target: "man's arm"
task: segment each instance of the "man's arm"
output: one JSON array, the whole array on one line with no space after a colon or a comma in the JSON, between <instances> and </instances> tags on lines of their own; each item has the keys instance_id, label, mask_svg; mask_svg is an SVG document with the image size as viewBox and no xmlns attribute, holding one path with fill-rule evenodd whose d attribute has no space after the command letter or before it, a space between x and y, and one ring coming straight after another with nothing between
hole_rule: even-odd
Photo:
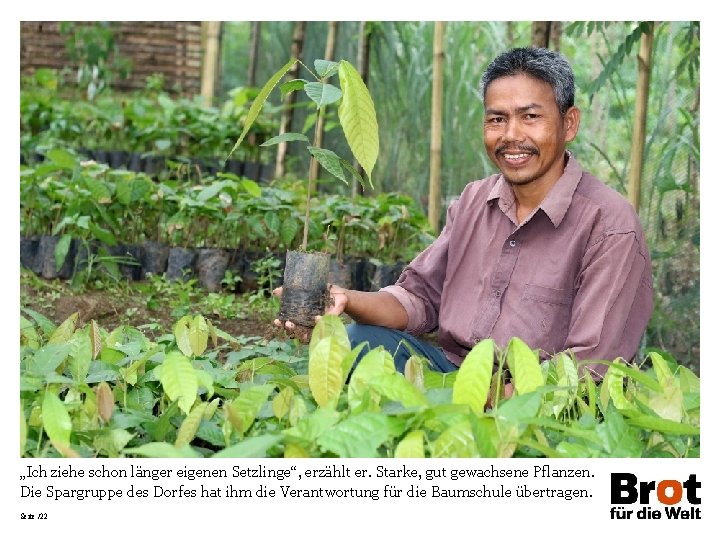
<instances>
[{"instance_id":1,"label":"man's arm","mask_svg":"<svg viewBox=\"0 0 720 540\"><path fill-rule=\"evenodd\" d=\"M400 302L392 295L386 292L366 292L351 290L333 286L330 291L335 303L326 312L337 315L345 312L354 320L359 323L380 326L404 331L408 322L408 314Z\"/></svg>"},{"instance_id":2,"label":"man's arm","mask_svg":"<svg viewBox=\"0 0 720 540\"><path fill-rule=\"evenodd\" d=\"M573 305L568 336L565 347L571 349L579 359L610 360L621 357L629 361L636 353L652 312L652 288L649 257L633 231L608 235L588 249L582 262L582 270L578 278L578 290ZM607 366L596 364L587 365L596 379L601 378L607 370Z\"/></svg>"}]
</instances>

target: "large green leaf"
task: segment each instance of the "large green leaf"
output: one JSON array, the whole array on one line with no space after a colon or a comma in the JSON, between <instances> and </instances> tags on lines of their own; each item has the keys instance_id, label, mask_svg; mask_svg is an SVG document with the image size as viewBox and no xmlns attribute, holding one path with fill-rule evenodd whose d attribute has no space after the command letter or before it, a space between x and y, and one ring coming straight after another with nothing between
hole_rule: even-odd
<instances>
[{"instance_id":1,"label":"large green leaf","mask_svg":"<svg viewBox=\"0 0 720 540\"><path fill-rule=\"evenodd\" d=\"M323 106L334 103L342 98L342 91L333 85L327 83L311 82L304 85L305 93L315 102L318 109Z\"/></svg>"},{"instance_id":2,"label":"large green leaf","mask_svg":"<svg viewBox=\"0 0 720 540\"><path fill-rule=\"evenodd\" d=\"M45 393L42 405L42 424L44 429L53 445L63 454L70 444L70 437L72 430L72 423L69 415L64 405L57 395L48 389Z\"/></svg>"},{"instance_id":3,"label":"large green leaf","mask_svg":"<svg viewBox=\"0 0 720 540\"><path fill-rule=\"evenodd\" d=\"M198 385L198 379L195 370L187 357L178 351L172 351L167 353L161 367L159 378L165 392L171 401L178 400L178 405L182 411L188 414L197 397Z\"/></svg>"},{"instance_id":4,"label":"large green leaf","mask_svg":"<svg viewBox=\"0 0 720 540\"><path fill-rule=\"evenodd\" d=\"M308 369L310 390L315 400L321 407L335 401L341 393L344 383L343 361L351 351L350 344L344 325L339 317L334 315L324 315L318 322L313 332L309 348L309 360Z\"/></svg>"},{"instance_id":5,"label":"large green leaf","mask_svg":"<svg viewBox=\"0 0 720 540\"><path fill-rule=\"evenodd\" d=\"M340 394L344 383L342 375L342 360L344 356L336 340L329 336L322 339L310 350L308 371L310 389L313 397L318 405L322 407L335 402Z\"/></svg>"},{"instance_id":6,"label":"large green leaf","mask_svg":"<svg viewBox=\"0 0 720 540\"><path fill-rule=\"evenodd\" d=\"M206 321L201 315L197 315L192 321L189 326L189 335L188 333L190 347L193 353L197 356L202 355L205 351L207 347L209 334L209 329Z\"/></svg>"},{"instance_id":7,"label":"large green leaf","mask_svg":"<svg viewBox=\"0 0 720 540\"><path fill-rule=\"evenodd\" d=\"M371 187L373 187L371 175L379 153L379 133L374 103L367 88L360 75L350 63L343 60L339 66L339 76L343 97L339 110L339 119L349 145L354 156L366 172Z\"/></svg>"},{"instance_id":8,"label":"large green leaf","mask_svg":"<svg viewBox=\"0 0 720 540\"><path fill-rule=\"evenodd\" d=\"M230 421L233 426L240 434L244 434L252 424L261 408L267 400L270 394L274 390L274 385L267 384L265 385L255 386L241 392L232 402L228 404L226 410Z\"/></svg>"},{"instance_id":9,"label":"large green leaf","mask_svg":"<svg viewBox=\"0 0 720 540\"><path fill-rule=\"evenodd\" d=\"M424 431L420 430L414 430L416 431L409 432L397 446L394 453L395 458L425 458L424 445Z\"/></svg>"},{"instance_id":10,"label":"large green leaf","mask_svg":"<svg viewBox=\"0 0 720 540\"><path fill-rule=\"evenodd\" d=\"M202 401L197 404L183 421L177 433L175 444L175 447L180 448L189 444L193 440L201 422L204 416L205 411L207 407L207 403Z\"/></svg>"},{"instance_id":11,"label":"large green leaf","mask_svg":"<svg viewBox=\"0 0 720 540\"><path fill-rule=\"evenodd\" d=\"M458 404L468 404L476 415L483 415L488 396L494 359L494 342L490 339L484 339L474 346L463 361L459 369L453 388L452 402Z\"/></svg>"},{"instance_id":12,"label":"large green leaf","mask_svg":"<svg viewBox=\"0 0 720 540\"><path fill-rule=\"evenodd\" d=\"M333 429L325 431L316 442L326 451L331 452L339 457L377 457L377 448L391 436L393 431L392 419L384 414L373 412L365 412L352 416L336 425Z\"/></svg>"},{"instance_id":13,"label":"large green leaf","mask_svg":"<svg viewBox=\"0 0 720 540\"><path fill-rule=\"evenodd\" d=\"M479 457L471 425L467 419L452 425L442 433L435 441L432 446L432 458L438 458L456 457L463 458Z\"/></svg>"},{"instance_id":14,"label":"large green leaf","mask_svg":"<svg viewBox=\"0 0 720 540\"><path fill-rule=\"evenodd\" d=\"M508 342L507 353L507 362L513 378L513 384L516 391L520 395L533 391L544 384L544 380L537 353L533 352L523 341L514 337Z\"/></svg>"},{"instance_id":15,"label":"large green leaf","mask_svg":"<svg viewBox=\"0 0 720 540\"><path fill-rule=\"evenodd\" d=\"M427 400L423 393L419 390L400 374L396 372L391 374L381 374L371 378L368 382L368 386L385 398L390 400L399 402L406 407L414 407L428 405Z\"/></svg>"},{"instance_id":16,"label":"large green leaf","mask_svg":"<svg viewBox=\"0 0 720 540\"><path fill-rule=\"evenodd\" d=\"M292 57L288 62L269 79L263 87L253 102L245 120L243 130L237 141L228 155L227 160L241 144L261 110L270 93L281 79L292 67L298 61Z\"/></svg>"}]
</instances>

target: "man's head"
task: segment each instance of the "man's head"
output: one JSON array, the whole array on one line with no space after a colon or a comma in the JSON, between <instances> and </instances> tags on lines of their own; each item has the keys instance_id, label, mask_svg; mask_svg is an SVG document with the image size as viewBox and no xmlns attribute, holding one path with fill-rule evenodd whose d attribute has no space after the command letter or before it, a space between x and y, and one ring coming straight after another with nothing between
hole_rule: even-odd
<instances>
[{"instance_id":1,"label":"man's head","mask_svg":"<svg viewBox=\"0 0 720 540\"><path fill-rule=\"evenodd\" d=\"M483 98L485 100L488 86L495 80L502 77L524 74L547 83L552 87L560 113L564 115L574 104L575 83L572 69L566 58L557 52L541 48L527 47L512 49L501 54L490 63L481 79L481 87Z\"/></svg>"},{"instance_id":2,"label":"man's head","mask_svg":"<svg viewBox=\"0 0 720 540\"><path fill-rule=\"evenodd\" d=\"M502 54L492 61L482 78L482 90L485 103L484 142L488 154L501 171L508 182L514 186L523 186L536 182L533 186L550 188L564 172L566 144L574 139L579 126L580 114L574 103L574 77L567 60L559 54L545 49L525 48L511 50Z\"/></svg>"}]
</instances>

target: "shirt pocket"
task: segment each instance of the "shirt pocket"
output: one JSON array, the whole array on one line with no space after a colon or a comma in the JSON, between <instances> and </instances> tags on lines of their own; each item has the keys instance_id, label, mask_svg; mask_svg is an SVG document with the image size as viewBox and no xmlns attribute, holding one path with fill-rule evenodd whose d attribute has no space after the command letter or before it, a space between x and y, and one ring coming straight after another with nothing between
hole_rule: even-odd
<instances>
[{"instance_id":1,"label":"shirt pocket","mask_svg":"<svg viewBox=\"0 0 720 540\"><path fill-rule=\"evenodd\" d=\"M528 344L531 348L539 348L551 355L559 351L564 347L567 337L573 300L573 289L558 289L532 284L525 284L521 300L523 307L523 323L529 339Z\"/></svg>"}]
</instances>

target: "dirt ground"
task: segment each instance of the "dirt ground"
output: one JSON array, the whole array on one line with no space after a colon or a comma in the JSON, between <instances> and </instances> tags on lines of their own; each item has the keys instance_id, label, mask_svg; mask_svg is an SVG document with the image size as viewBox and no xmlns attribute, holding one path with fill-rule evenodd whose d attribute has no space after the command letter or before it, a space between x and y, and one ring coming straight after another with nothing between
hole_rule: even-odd
<instances>
[{"instance_id":1,"label":"dirt ground","mask_svg":"<svg viewBox=\"0 0 720 540\"><path fill-rule=\"evenodd\" d=\"M153 327L146 332L150 335L171 332L179 317L173 314L169 306L161 305L156 309L148 309L145 296L119 296L112 291L104 290L75 292L67 286L58 283L58 292L51 294L27 285L21 285L21 306L37 311L55 323L60 324L75 312L79 312L78 324L83 325L93 319L103 328L111 330L122 324L129 324L136 327L148 323L154 323ZM246 313L236 318L225 318L204 314L216 327L233 336L258 336L266 338L285 338L272 325L269 316L248 317Z\"/></svg>"}]
</instances>

